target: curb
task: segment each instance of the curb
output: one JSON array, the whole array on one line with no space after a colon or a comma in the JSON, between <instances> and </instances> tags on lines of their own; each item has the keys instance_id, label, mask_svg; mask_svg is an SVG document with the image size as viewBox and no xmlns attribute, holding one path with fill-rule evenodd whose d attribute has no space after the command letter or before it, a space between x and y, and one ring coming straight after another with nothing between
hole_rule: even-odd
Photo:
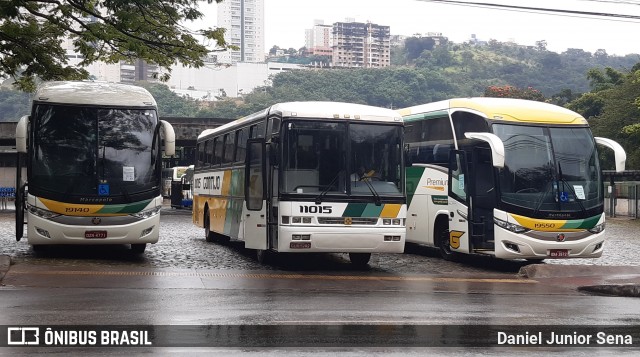
<instances>
[{"instance_id":1,"label":"curb","mask_svg":"<svg viewBox=\"0 0 640 357\"><path fill-rule=\"evenodd\" d=\"M603 295L607 295L627 297L640 297L640 285L634 284L626 284L624 285L605 285L583 286L578 287L578 290L591 293L595 293Z\"/></svg>"},{"instance_id":2,"label":"curb","mask_svg":"<svg viewBox=\"0 0 640 357\"><path fill-rule=\"evenodd\" d=\"M614 284L584 285L575 287L578 291L602 295L626 297L640 297L640 267L636 266L606 266L584 265L572 265L538 264L536 265L530 265L520 268L518 275L525 278L534 279L549 279L560 278L560 281L566 282L566 278L594 278L596 279L611 276L634 276L630 279L634 283Z\"/></svg>"},{"instance_id":3,"label":"curb","mask_svg":"<svg viewBox=\"0 0 640 357\"><path fill-rule=\"evenodd\" d=\"M585 265L567 265L545 264L532 264L520 268L518 275L522 277L531 279L538 278L578 277L589 277L615 275L640 275L640 266L607 266Z\"/></svg>"}]
</instances>

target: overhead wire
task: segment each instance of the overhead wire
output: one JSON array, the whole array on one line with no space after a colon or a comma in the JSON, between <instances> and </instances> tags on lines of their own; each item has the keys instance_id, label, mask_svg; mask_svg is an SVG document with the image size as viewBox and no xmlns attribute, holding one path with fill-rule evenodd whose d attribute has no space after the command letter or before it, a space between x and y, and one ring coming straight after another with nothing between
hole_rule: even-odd
<instances>
[{"instance_id":1,"label":"overhead wire","mask_svg":"<svg viewBox=\"0 0 640 357\"><path fill-rule=\"evenodd\" d=\"M525 6L502 4L494 3L448 0L418 0L418 1L452 5L458 6L484 8L518 12L538 14L544 14L556 16L561 16L577 18L585 18L590 19L597 18L601 20L621 22L628 22L637 23L640 19L639 15L618 14L592 11L584 11L561 9L545 8L530 6ZM640 5L640 2L630 2L630 0L623 0L624 4L635 5ZM581 1L604 2L615 2L614 0L583 0ZM622 2L616 2L617 3L623 4Z\"/></svg>"}]
</instances>

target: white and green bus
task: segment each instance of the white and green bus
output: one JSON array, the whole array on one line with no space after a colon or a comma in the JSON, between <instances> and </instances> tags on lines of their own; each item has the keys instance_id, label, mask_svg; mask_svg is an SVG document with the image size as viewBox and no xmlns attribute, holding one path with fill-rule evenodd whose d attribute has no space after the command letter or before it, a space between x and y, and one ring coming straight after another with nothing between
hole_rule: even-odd
<instances>
[{"instance_id":1,"label":"white and green bus","mask_svg":"<svg viewBox=\"0 0 640 357\"><path fill-rule=\"evenodd\" d=\"M164 137L165 155L173 155L175 148L175 135L171 124L158 119L156 102L150 93L143 88L129 85L86 81L88 82L49 82L40 86L34 96L31 114L20 119L16 131L16 146L18 153L16 212L16 238L20 241L24 232L24 222L26 213L28 243L35 249L42 245L57 244L130 244L133 252L143 253L148 243L157 243L159 236L159 212L163 203L161 173L162 165L161 132ZM22 178L22 161L26 158L26 183Z\"/></svg>"},{"instance_id":2,"label":"white and green bus","mask_svg":"<svg viewBox=\"0 0 640 357\"><path fill-rule=\"evenodd\" d=\"M406 208L404 169L403 130L402 120L397 112L387 109L355 104L328 102L292 102L276 104L264 110L216 128L203 131L197 139L197 154L193 182L193 223L204 228L206 240L229 239L244 241L245 247L256 250L258 260L263 262L267 252L321 252L348 253L352 263L360 265L368 264L371 253L382 252L402 253L404 248Z\"/></svg>"},{"instance_id":3,"label":"white and green bus","mask_svg":"<svg viewBox=\"0 0 640 357\"><path fill-rule=\"evenodd\" d=\"M620 145L609 139L593 137L587 121L577 113L551 104L524 100L500 98L459 98L401 109L412 166L407 169L407 241L437 247L445 259L453 258L456 253L493 255L498 258L540 261L547 258L595 258L602 254L605 240L604 231L605 223L603 182L596 143L614 149L617 172L624 170L626 154Z\"/></svg>"}]
</instances>

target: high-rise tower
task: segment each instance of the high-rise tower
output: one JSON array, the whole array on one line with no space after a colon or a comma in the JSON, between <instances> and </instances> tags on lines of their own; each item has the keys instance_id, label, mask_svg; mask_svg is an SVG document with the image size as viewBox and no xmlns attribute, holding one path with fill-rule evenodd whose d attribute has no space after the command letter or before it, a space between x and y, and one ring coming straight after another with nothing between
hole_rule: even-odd
<instances>
[{"instance_id":1,"label":"high-rise tower","mask_svg":"<svg viewBox=\"0 0 640 357\"><path fill-rule=\"evenodd\" d=\"M226 0L218 5L218 13L217 11L218 22L217 26L222 27L226 29L225 39L227 43L238 47L238 50L231 50L218 54L218 61L222 63L253 62L263 62L265 58L264 19L264 0Z\"/></svg>"}]
</instances>

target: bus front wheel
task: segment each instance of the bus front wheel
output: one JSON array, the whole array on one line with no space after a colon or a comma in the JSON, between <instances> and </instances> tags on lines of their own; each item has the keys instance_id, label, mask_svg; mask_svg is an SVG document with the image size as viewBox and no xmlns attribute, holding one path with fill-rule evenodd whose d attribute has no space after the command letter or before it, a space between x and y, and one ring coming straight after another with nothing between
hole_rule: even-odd
<instances>
[{"instance_id":1,"label":"bus front wheel","mask_svg":"<svg viewBox=\"0 0 640 357\"><path fill-rule=\"evenodd\" d=\"M371 257L371 253L349 253L349 258L352 264L359 267L363 267L367 265L369 262Z\"/></svg>"},{"instance_id":2,"label":"bus front wheel","mask_svg":"<svg viewBox=\"0 0 640 357\"><path fill-rule=\"evenodd\" d=\"M271 253L267 250L260 249L256 249L256 258L259 264L268 264L268 261L269 263L271 257Z\"/></svg>"},{"instance_id":3,"label":"bus front wheel","mask_svg":"<svg viewBox=\"0 0 640 357\"><path fill-rule=\"evenodd\" d=\"M450 261L454 261L457 257L457 253L452 251L451 250L449 232L448 230L443 230L440 235L438 247L440 255L444 260Z\"/></svg>"},{"instance_id":4,"label":"bus front wheel","mask_svg":"<svg viewBox=\"0 0 640 357\"><path fill-rule=\"evenodd\" d=\"M146 248L147 244L141 243L143 244L131 244L131 251L135 254L143 254Z\"/></svg>"}]
</instances>

